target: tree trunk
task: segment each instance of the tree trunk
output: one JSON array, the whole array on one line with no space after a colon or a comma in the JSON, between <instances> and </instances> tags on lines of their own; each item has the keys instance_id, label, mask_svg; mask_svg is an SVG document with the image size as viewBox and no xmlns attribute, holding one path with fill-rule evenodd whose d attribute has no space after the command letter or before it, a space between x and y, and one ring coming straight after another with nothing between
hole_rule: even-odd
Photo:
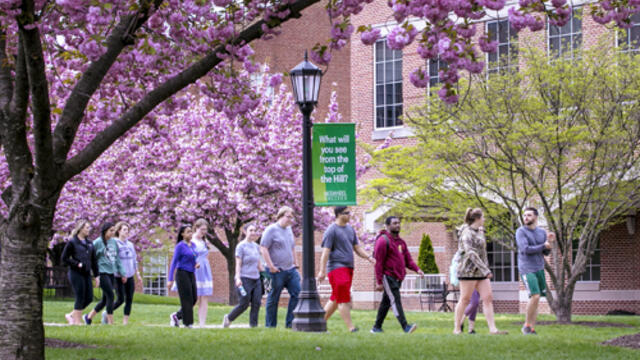
<instances>
[{"instance_id":1,"label":"tree trunk","mask_svg":"<svg viewBox=\"0 0 640 360\"><path fill-rule=\"evenodd\" d=\"M228 277L229 289L229 305L236 305L239 299L238 298L235 283L235 268L236 264L235 255L235 248L230 252L230 256L227 260Z\"/></svg>"},{"instance_id":2,"label":"tree trunk","mask_svg":"<svg viewBox=\"0 0 640 360\"><path fill-rule=\"evenodd\" d=\"M565 324L571 322L572 300L573 291L571 291L564 289L557 291L556 305L554 311L558 322Z\"/></svg>"},{"instance_id":3,"label":"tree trunk","mask_svg":"<svg viewBox=\"0 0 640 360\"><path fill-rule=\"evenodd\" d=\"M2 233L2 250L0 260L0 327L2 331L0 335L0 359L6 360L21 359L33 360L44 359L44 330L42 320L42 310L43 306L42 291L44 280L46 245L46 239L43 239L39 218L32 206L27 206L20 207L9 221L7 228Z\"/></svg>"}]
</instances>

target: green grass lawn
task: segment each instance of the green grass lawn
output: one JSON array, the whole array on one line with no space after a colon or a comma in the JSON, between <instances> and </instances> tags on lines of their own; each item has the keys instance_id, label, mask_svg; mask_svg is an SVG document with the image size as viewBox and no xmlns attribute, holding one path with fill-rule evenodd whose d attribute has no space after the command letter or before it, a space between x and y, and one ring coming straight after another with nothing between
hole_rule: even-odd
<instances>
[{"instance_id":1,"label":"green grass lawn","mask_svg":"<svg viewBox=\"0 0 640 360\"><path fill-rule=\"evenodd\" d=\"M497 319L498 327L510 331L507 336L490 336L482 314L478 316L476 329L479 334L455 336L451 334L453 317L452 313L433 313L407 312L408 321L418 323L418 330L412 334L404 334L390 311L386 321L383 334L370 334L369 330L375 319L375 311L353 311L354 322L362 330L356 334L348 333L337 312L328 324L328 333L321 334L293 332L284 328L285 308L279 309L278 328L185 329L168 327L168 315L177 309L176 300L136 294L129 325L99 326L99 315L92 326L45 326L46 337L96 346L88 349L46 349L47 359L284 359L422 359L455 358L472 360L481 359L640 359L640 350L598 345L603 341L620 336L640 332L640 317L574 316L574 321L602 321L628 323L632 328L593 328L582 326L537 326L538 336L524 336L519 333L520 326L514 323L523 320L523 315L511 314L498 314ZM44 304L44 323L65 323L64 314L72 308L73 302L48 300ZM232 307L210 304L207 324L220 324L222 318ZM248 311L235 321L235 324L248 324ZM114 316L117 324L121 324L122 309L118 309ZM264 325L264 308L260 308L260 326ZM541 316L541 320L554 320L553 316Z\"/></svg>"}]
</instances>

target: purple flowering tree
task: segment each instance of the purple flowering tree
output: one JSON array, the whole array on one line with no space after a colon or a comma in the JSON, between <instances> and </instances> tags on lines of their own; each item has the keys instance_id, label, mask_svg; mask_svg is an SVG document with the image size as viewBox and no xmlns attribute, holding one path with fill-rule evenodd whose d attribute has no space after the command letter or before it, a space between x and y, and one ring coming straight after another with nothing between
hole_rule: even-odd
<instances>
[{"instance_id":1,"label":"purple flowering tree","mask_svg":"<svg viewBox=\"0 0 640 360\"><path fill-rule=\"evenodd\" d=\"M253 109L241 115L245 121L265 123L260 129L229 125L229 117L207 105L207 98L184 94L190 107L168 115L157 116L153 122L144 122L115 143L80 176L70 180L61 193L54 219L54 230L64 234L70 230L79 217L91 219L96 227L105 220L122 219L132 224L131 238L139 252L163 245L153 240L159 227L172 235L181 223L194 221L198 218L205 218L209 223L208 241L226 258L229 284L229 303L237 302L234 283L235 269L235 249L241 238L243 225L254 222L260 230L272 222L279 206L287 205L301 213L301 175L302 123L301 114L286 87L280 85L283 77L277 75L263 75L255 92L269 95L258 98ZM316 208L315 225L320 232L335 219L330 208ZM325 122L339 122L342 118L338 108L337 95L333 91ZM251 76L246 71L236 74L241 77ZM369 237L361 233L361 239L366 242Z\"/></svg>"}]
</instances>

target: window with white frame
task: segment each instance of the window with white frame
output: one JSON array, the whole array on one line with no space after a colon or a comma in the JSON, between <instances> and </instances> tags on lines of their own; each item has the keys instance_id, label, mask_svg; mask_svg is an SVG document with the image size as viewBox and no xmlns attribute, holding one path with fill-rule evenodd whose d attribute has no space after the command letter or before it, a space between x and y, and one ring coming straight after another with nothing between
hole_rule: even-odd
<instances>
[{"instance_id":1,"label":"window with white frame","mask_svg":"<svg viewBox=\"0 0 640 360\"><path fill-rule=\"evenodd\" d=\"M487 243L487 252L489 267L493 275L491 281L496 282L511 282L518 281L519 277L517 263L517 254L505 246L495 241Z\"/></svg>"},{"instance_id":2,"label":"window with white frame","mask_svg":"<svg viewBox=\"0 0 640 360\"><path fill-rule=\"evenodd\" d=\"M631 18L631 27L627 29L621 30L618 33L618 45L622 52L627 52L634 53L640 51L640 13L635 13Z\"/></svg>"},{"instance_id":3,"label":"window with white frame","mask_svg":"<svg viewBox=\"0 0 640 360\"><path fill-rule=\"evenodd\" d=\"M501 73L505 71L518 71L518 47L517 49L518 36L517 31L511 27L508 19L503 20L491 21L485 23L489 41L496 41L498 45L495 52L487 54L487 74Z\"/></svg>"},{"instance_id":4,"label":"window with white frame","mask_svg":"<svg viewBox=\"0 0 640 360\"><path fill-rule=\"evenodd\" d=\"M429 89L438 86L442 82L439 74L440 70L444 71L448 68L448 64L442 60L438 57L434 60L430 59L427 64L429 72Z\"/></svg>"},{"instance_id":5,"label":"window with white frame","mask_svg":"<svg viewBox=\"0 0 640 360\"><path fill-rule=\"evenodd\" d=\"M168 260L168 255L164 252L147 252L143 259L143 293L155 295L167 296L168 290L166 284L167 284Z\"/></svg>"},{"instance_id":6,"label":"window with white frame","mask_svg":"<svg viewBox=\"0 0 640 360\"><path fill-rule=\"evenodd\" d=\"M601 253L599 241L598 241L595 249L592 256L587 262L585 271L580 277L577 281L600 281L601 277ZM578 248L578 240L574 240L572 244L572 259L576 259Z\"/></svg>"},{"instance_id":7,"label":"window with white frame","mask_svg":"<svg viewBox=\"0 0 640 360\"><path fill-rule=\"evenodd\" d=\"M552 57L570 59L574 58L577 54L582 42L582 8L574 8L570 20L562 27L556 26L548 23L548 45L549 53Z\"/></svg>"},{"instance_id":8,"label":"window with white frame","mask_svg":"<svg viewBox=\"0 0 640 360\"><path fill-rule=\"evenodd\" d=\"M403 113L402 69L402 51L389 49L385 38L376 42L375 47L375 122L376 128L384 128L400 126L402 125L401 117Z\"/></svg>"},{"instance_id":9,"label":"window with white frame","mask_svg":"<svg viewBox=\"0 0 640 360\"><path fill-rule=\"evenodd\" d=\"M266 70L267 66L263 64L260 66L260 70L252 73L250 75L251 86L258 89L262 90L263 86L264 86L265 76L267 76ZM266 86L264 90L264 95L268 103L272 101L274 97L274 88L270 86Z\"/></svg>"}]
</instances>

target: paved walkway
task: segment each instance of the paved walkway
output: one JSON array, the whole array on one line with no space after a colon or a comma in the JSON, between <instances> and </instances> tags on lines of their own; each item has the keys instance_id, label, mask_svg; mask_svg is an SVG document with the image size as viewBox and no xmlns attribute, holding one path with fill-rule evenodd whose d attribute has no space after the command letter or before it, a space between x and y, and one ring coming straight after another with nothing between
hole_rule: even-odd
<instances>
[{"instance_id":1,"label":"paved walkway","mask_svg":"<svg viewBox=\"0 0 640 360\"><path fill-rule=\"evenodd\" d=\"M194 325L193 329L221 329L224 327L220 325L206 325L203 327L197 326L199 325ZM73 326L67 323L50 323L46 322L42 324L45 326L60 327ZM250 328L249 324L232 324L229 328ZM174 327L168 324L164 325L160 324L145 324L142 326L159 327ZM103 324L95 324L94 326L100 326Z\"/></svg>"}]
</instances>

